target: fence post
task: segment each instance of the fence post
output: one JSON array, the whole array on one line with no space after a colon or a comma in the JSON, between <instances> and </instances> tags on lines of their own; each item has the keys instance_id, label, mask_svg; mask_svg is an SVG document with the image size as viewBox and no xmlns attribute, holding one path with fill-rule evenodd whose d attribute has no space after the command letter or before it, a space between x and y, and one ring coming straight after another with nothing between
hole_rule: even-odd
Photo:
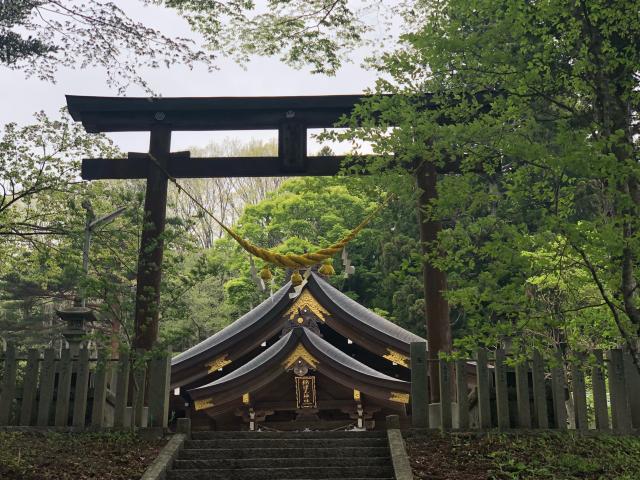
<instances>
[{"instance_id":1,"label":"fence post","mask_svg":"<svg viewBox=\"0 0 640 480\"><path fill-rule=\"evenodd\" d=\"M632 426L637 429L640 428L640 375L631 355L629 352L625 352L624 357L624 368L629 404Z\"/></svg>"},{"instance_id":2,"label":"fence post","mask_svg":"<svg viewBox=\"0 0 640 480\"><path fill-rule=\"evenodd\" d=\"M518 424L520 428L530 429L532 424L531 419L530 400L528 378L528 361L525 359L524 361L516 365L515 371L516 375L516 389L517 397L518 419Z\"/></svg>"},{"instance_id":3,"label":"fence post","mask_svg":"<svg viewBox=\"0 0 640 480\"><path fill-rule=\"evenodd\" d=\"M478 397L479 427L482 429L487 429L491 427L490 393L490 389L487 364L487 351L484 349L478 349L476 352L476 367L477 377Z\"/></svg>"},{"instance_id":4,"label":"fence post","mask_svg":"<svg viewBox=\"0 0 640 480\"><path fill-rule=\"evenodd\" d=\"M144 404L146 385L146 361L144 361L144 351L139 349L136 353L134 364L133 379L133 385L134 389L132 394L131 428L142 427L143 423Z\"/></svg>"},{"instance_id":5,"label":"fence post","mask_svg":"<svg viewBox=\"0 0 640 480\"><path fill-rule=\"evenodd\" d=\"M51 408L53 401L54 386L56 370L56 366L55 362L56 358L56 354L54 348L46 348L44 354L44 358L40 378L40 392L38 409L37 426L49 426Z\"/></svg>"},{"instance_id":6,"label":"fence post","mask_svg":"<svg viewBox=\"0 0 640 480\"><path fill-rule=\"evenodd\" d=\"M502 430L510 428L509 411L509 404L507 384L507 376L506 367L504 363L506 355L504 349L497 349L495 353L495 363L494 368L496 396L496 407L498 428Z\"/></svg>"},{"instance_id":7,"label":"fence post","mask_svg":"<svg viewBox=\"0 0 640 480\"><path fill-rule=\"evenodd\" d=\"M428 374L426 355L427 342L411 342L410 347L411 387L411 401L412 423L412 427L424 429L429 427L429 409Z\"/></svg>"},{"instance_id":8,"label":"fence post","mask_svg":"<svg viewBox=\"0 0 640 480\"><path fill-rule=\"evenodd\" d=\"M61 427L66 426L68 422L69 410L70 392L72 372L72 362L70 349L64 349L62 352L61 359L59 363L59 375L56 402L55 425Z\"/></svg>"},{"instance_id":9,"label":"fence post","mask_svg":"<svg viewBox=\"0 0 640 480\"><path fill-rule=\"evenodd\" d=\"M22 404L21 403L20 419L19 424L22 426L29 426L32 424L34 409L36 406L36 401L38 382L38 377L40 358L40 352L36 349L29 349L25 374L23 381Z\"/></svg>"},{"instance_id":10,"label":"fence post","mask_svg":"<svg viewBox=\"0 0 640 480\"><path fill-rule=\"evenodd\" d=\"M75 386L73 416L73 426L77 428L84 428L87 406L89 374L89 351L87 347L80 349L80 352L78 362L78 368Z\"/></svg>"},{"instance_id":11,"label":"fence post","mask_svg":"<svg viewBox=\"0 0 640 480\"><path fill-rule=\"evenodd\" d=\"M596 364L592 367L591 376L594 402L595 426L597 430L609 430L608 406L606 391L606 387L604 373L604 366L602 350L595 350L594 353Z\"/></svg>"},{"instance_id":12,"label":"fence post","mask_svg":"<svg viewBox=\"0 0 640 480\"><path fill-rule=\"evenodd\" d=\"M609 366L608 370L609 380L609 388L611 403L612 429L621 433L628 433L631 429L631 420L625 383L624 367L624 363L622 350L618 349L608 351Z\"/></svg>"},{"instance_id":13,"label":"fence post","mask_svg":"<svg viewBox=\"0 0 640 480\"><path fill-rule=\"evenodd\" d=\"M548 429L549 425L548 419L547 400L544 373L544 364L542 356L538 350L534 350L532 358L532 373L533 387L534 403L536 422L537 427L541 429Z\"/></svg>"},{"instance_id":14,"label":"fence post","mask_svg":"<svg viewBox=\"0 0 640 480\"><path fill-rule=\"evenodd\" d=\"M130 367L130 360L129 351L120 353L117 371L116 388L116 402L114 416L114 427L119 428L125 427L125 417L127 409Z\"/></svg>"},{"instance_id":15,"label":"fence post","mask_svg":"<svg viewBox=\"0 0 640 480\"><path fill-rule=\"evenodd\" d=\"M105 426L104 419L104 412L106 400L108 364L108 349L100 349L97 360L94 381L94 388L91 423L92 427L101 428Z\"/></svg>"},{"instance_id":16,"label":"fence post","mask_svg":"<svg viewBox=\"0 0 640 480\"><path fill-rule=\"evenodd\" d=\"M439 359L439 368L440 410L441 430L445 431L450 430L452 426L451 391L451 380L450 363L443 359Z\"/></svg>"},{"instance_id":17,"label":"fence post","mask_svg":"<svg viewBox=\"0 0 640 480\"><path fill-rule=\"evenodd\" d=\"M561 430L566 430L567 426L567 416L565 400L565 377L562 357L560 352L556 352L556 359L557 365L552 370L552 387L554 410L554 415L556 423L556 427Z\"/></svg>"},{"instance_id":18,"label":"fence post","mask_svg":"<svg viewBox=\"0 0 640 480\"><path fill-rule=\"evenodd\" d=\"M9 425L11 421L16 390L16 383L17 363L15 346L13 342L7 342L4 360L4 364L2 382L2 387L0 401L0 425Z\"/></svg>"},{"instance_id":19,"label":"fence post","mask_svg":"<svg viewBox=\"0 0 640 480\"><path fill-rule=\"evenodd\" d=\"M458 425L459 430L467 430L469 427L469 414L468 401L467 382L465 369L467 361L460 359L456 361L456 390Z\"/></svg>"},{"instance_id":20,"label":"fence post","mask_svg":"<svg viewBox=\"0 0 640 480\"><path fill-rule=\"evenodd\" d=\"M586 391L584 375L579 365L572 361L571 367L572 385L574 405L576 430L588 430Z\"/></svg>"},{"instance_id":21,"label":"fence post","mask_svg":"<svg viewBox=\"0 0 640 480\"><path fill-rule=\"evenodd\" d=\"M148 426L168 428L169 403L169 396L171 369L171 352L170 350L153 357L150 363L149 376L149 413Z\"/></svg>"}]
</instances>

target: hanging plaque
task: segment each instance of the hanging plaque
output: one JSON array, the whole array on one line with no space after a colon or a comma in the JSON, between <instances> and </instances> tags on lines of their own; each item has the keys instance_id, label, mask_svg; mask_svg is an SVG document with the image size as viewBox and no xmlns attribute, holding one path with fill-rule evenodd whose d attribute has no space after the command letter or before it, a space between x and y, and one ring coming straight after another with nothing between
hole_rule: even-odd
<instances>
[{"instance_id":1,"label":"hanging plaque","mask_svg":"<svg viewBox=\"0 0 640 480\"><path fill-rule=\"evenodd\" d=\"M295 377L296 387L297 408L301 409L308 408L316 408L316 385L314 376L303 376L301 377Z\"/></svg>"}]
</instances>

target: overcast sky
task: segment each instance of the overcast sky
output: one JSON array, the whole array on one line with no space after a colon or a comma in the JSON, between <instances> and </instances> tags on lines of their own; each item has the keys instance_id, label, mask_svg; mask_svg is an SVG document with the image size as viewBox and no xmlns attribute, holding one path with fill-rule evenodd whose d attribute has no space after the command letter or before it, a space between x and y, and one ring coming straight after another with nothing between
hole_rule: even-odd
<instances>
[{"instance_id":1,"label":"overcast sky","mask_svg":"<svg viewBox=\"0 0 640 480\"><path fill-rule=\"evenodd\" d=\"M359 93L373 85L375 74L358 66L361 57L366 53L360 51L355 63L346 65L333 77L313 75L306 71L298 71L285 66L276 58L257 58L243 69L230 60L219 59L220 71L209 72L204 68L190 69L174 65L169 69L149 70L145 77L155 92L163 96L259 96L341 94ZM33 78L25 79L23 72L0 68L0 90L1 94L0 123L15 122L22 124L30 123L35 112L42 110L53 116L65 103L64 94L85 95L116 95L115 91L106 86L104 70L99 68L79 70L64 69L59 71L56 85ZM144 21L170 35L193 36L186 22L173 11L126 0L115 0L133 17ZM203 146L212 141L222 141L225 137L250 138L260 138L275 137L275 132L227 132L214 134L209 132L175 132L172 141L173 151L184 150L191 146ZM146 151L148 147L148 133L119 133L110 135L123 151ZM140 88L134 87L127 92L128 96L145 95ZM310 145L312 151L318 147Z\"/></svg>"}]
</instances>

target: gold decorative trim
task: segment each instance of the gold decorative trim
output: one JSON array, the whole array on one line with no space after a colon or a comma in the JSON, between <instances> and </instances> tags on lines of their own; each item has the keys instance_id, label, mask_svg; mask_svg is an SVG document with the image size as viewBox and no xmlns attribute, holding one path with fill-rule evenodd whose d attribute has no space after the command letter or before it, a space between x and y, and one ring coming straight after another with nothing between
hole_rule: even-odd
<instances>
[{"instance_id":1,"label":"gold decorative trim","mask_svg":"<svg viewBox=\"0 0 640 480\"><path fill-rule=\"evenodd\" d=\"M311 312L317 316L321 321L326 322L325 317L330 315L307 289L304 289L291 306L285 313L289 318L290 320L294 320L300 310L304 312L306 310Z\"/></svg>"},{"instance_id":2,"label":"gold decorative trim","mask_svg":"<svg viewBox=\"0 0 640 480\"><path fill-rule=\"evenodd\" d=\"M409 357L405 355L390 348L386 348L388 353L382 357L395 363L403 366L409 369Z\"/></svg>"},{"instance_id":3,"label":"gold decorative trim","mask_svg":"<svg viewBox=\"0 0 640 480\"><path fill-rule=\"evenodd\" d=\"M302 359L310 366L315 369L318 365L319 361L309 353L303 345L299 343L291 354L287 358L282 364L286 370L290 369L296 362L298 359Z\"/></svg>"},{"instance_id":4,"label":"gold decorative trim","mask_svg":"<svg viewBox=\"0 0 640 480\"><path fill-rule=\"evenodd\" d=\"M250 404L250 395L248 392L243 394L242 399L243 404L248 405Z\"/></svg>"},{"instance_id":5,"label":"gold decorative trim","mask_svg":"<svg viewBox=\"0 0 640 480\"><path fill-rule=\"evenodd\" d=\"M391 392L391 395L389 399L391 401L399 403L408 404L410 400L410 396L408 393L396 392Z\"/></svg>"},{"instance_id":6,"label":"gold decorative trim","mask_svg":"<svg viewBox=\"0 0 640 480\"><path fill-rule=\"evenodd\" d=\"M355 401L361 401L361 393L359 390L355 389L353 391L353 397Z\"/></svg>"},{"instance_id":7,"label":"gold decorative trim","mask_svg":"<svg viewBox=\"0 0 640 480\"><path fill-rule=\"evenodd\" d=\"M219 370L225 366L230 364L233 362L228 358L228 354L224 354L209 362L204 364L208 369L208 373L213 373Z\"/></svg>"},{"instance_id":8,"label":"gold decorative trim","mask_svg":"<svg viewBox=\"0 0 640 480\"><path fill-rule=\"evenodd\" d=\"M214 398L210 397L208 398L197 400L195 400L194 405L196 411L198 411L214 407L213 399Z\"/></svg>"}]
</instances>

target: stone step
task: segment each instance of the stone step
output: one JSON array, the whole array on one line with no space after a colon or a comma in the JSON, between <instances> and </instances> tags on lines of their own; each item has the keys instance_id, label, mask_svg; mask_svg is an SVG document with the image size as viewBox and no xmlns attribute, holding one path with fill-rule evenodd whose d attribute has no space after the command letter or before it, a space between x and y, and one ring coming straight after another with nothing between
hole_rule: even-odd
<instances>
[{"instance_id":1,"label":"stone step","mask_svg":"<svg viewBox=\"0 0 640 480\"><path fill-rule=\"evenodd\" d=\"M249 468L253 469L296 468L311 468L326 467L328 463L333 467L371 467L376 466L387 467L392 465L390 457L349 457L333 458L329 459L325 458L292 458L267 458L215 459L189 459L191 460L180 459L175 461L172 468L177 471L187 469L193 470L200 469L245 469Z\"/></svg>"},{"instance_id":2,"label":"stone step","mask_svg":"<svg viewBox=\"0 0 640 480\"><path fill-rule=\"evenodd\" d=\"M302 432L298 431L286 432L260 432L238 431L194 431L192 434L192 440L209 440L221 438L248 439L258 438L281 439L316 438L340 439L345 438L386 438L386 431L316 431Z\"/></svg>"},{"instance_id":3,"label":"stone step","mask_svg":"<svg viewBox=\"0 0 640 480\"><path fill-rule=\"evenodd\" d=\"M196 469L172 470L168 472L167 480L264 480L295 479L302 480L372 478L394 478L392 466L385 467L379 466L356 466L354 467L316 467L272 468L268 469L260 468L228 469Z\"/></svg>"},{"instance_id":4,"label":"stone step","mask_svg":"<svg viewBox=\"0 0 640 480\"><path fill-rule=\"evenodd\" d=\"M344 447L385 447L389 445L386 437L370 438L345 438L338 441L334 439L318 438L309 438L287 439L256 438L246 439L229 438L210 440L189 440L185 442L184 448L191 449L205 449L224 448L228 449L257 448L321 448Z\"/></svg>"},{"instance_id":5,"label":"stone step","mask_svg":"<svg viewBox=\"0 0 640 480\"><path fill-rule=\"evenodd\" d=\"M367 456L376 457L383 457L389 455L389 449L387 445L379 447L340 447L341 443L336 442L331 448L307 448L303 447L289 448L242 448L192 449L186 448L181 451L179 457L181 459L222 459L245 458L288 458L307 457L329 458L352 457L363 457Z\"/></svg>"}]
</instances>

